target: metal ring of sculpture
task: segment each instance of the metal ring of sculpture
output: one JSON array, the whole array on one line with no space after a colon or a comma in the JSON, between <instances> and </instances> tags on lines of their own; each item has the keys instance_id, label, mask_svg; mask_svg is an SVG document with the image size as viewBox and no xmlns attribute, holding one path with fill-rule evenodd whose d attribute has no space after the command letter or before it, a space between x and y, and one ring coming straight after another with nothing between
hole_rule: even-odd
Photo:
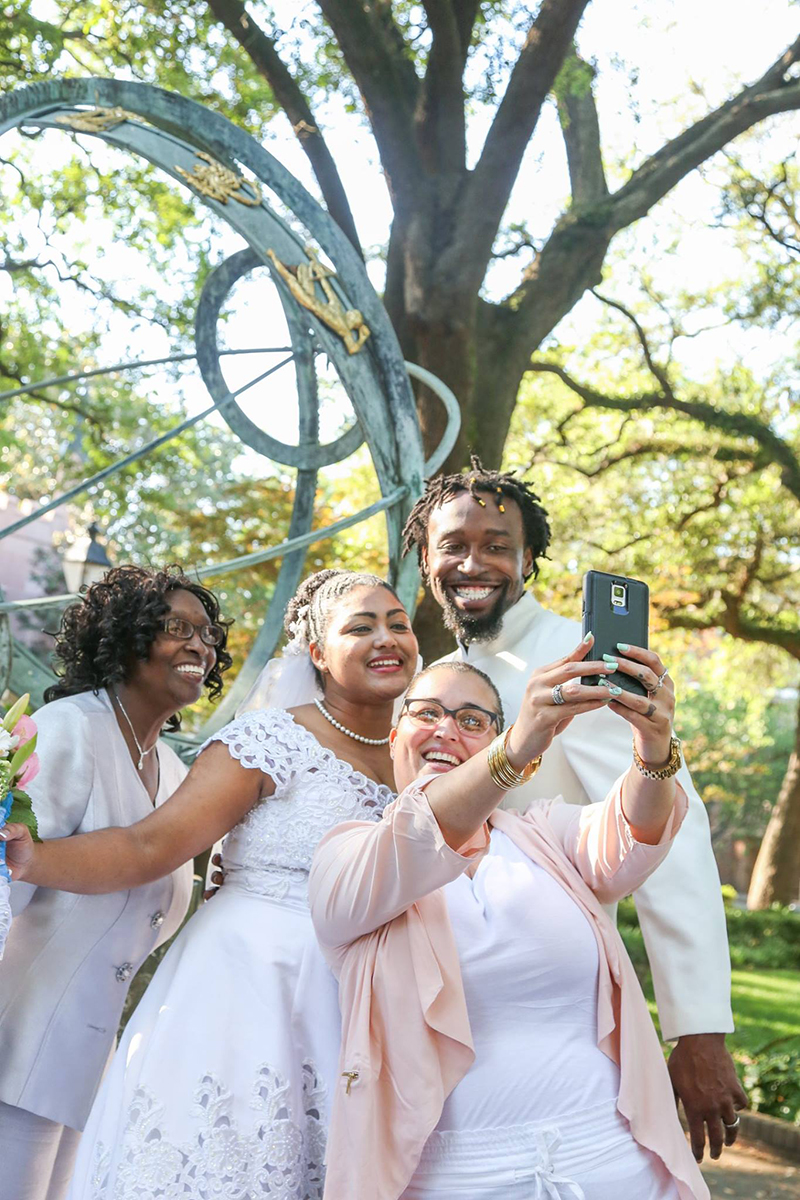
<instances>
[{"instance_id":1,"label":"metal ring of sculpture","mask_svg":"<svg viewBox=\"0 0 800 1200\"><path fill-rule=\"evenodd\" d=\"M313 437L301 436L299 445L293 446L277 440L253 422L242 410L225 382L221 368L217 334L219 313L228 295L238 281L253 270L264 265L263 259L252 249L245 249L229 257L210 274L203 288L196 315L195 338L198 365L206 387L230 426L243 442L269 459L295 468L316 469L338 462L354 453L364 441L363 431L357 422L330 445L320 445L315 432ZM275 278L288 324L297 373L300 412L317 411L316 380L313 337L297 306L286 293L279 280Z\"/></svg>"},{"instance_id":2,"label":"metal ring of sculpture","mask_svg":"<svg viewBox=\"0 0 800 1200\"><path fill-rule=\"evenodd\" d=\"M0 98L0 132L23 125L85 133L149 160L204 201L249 243L250 247L222 263L206 282L196 320L198 365L218 410L242 440L273 460L297 467L297 487L289 539L311 530L317 468L341 460L367 440L383 497L402 493L402 499L386 509L391 577L404 603L413 611L418 585L416 564L400 557L401 530L408 510L421 492L426 471L418 425L409 374L421 379L442 398L448 410L448 428L433 458L437 467L452 446L458 431L458 409L452 393L426 371L404 363L392 326L354 247L331 218L289 172L255 140L224 118L185 98L145 84L96 78L40 82ZM215 322L225 296L238 278L261 262L269 268L280 294L291 336L300 411L300 444L294 448L271 437L245 415L225 384L219 364ZM269 609L249 657L213 720L214 727L226 720L278 643L284 607L302 575L306 547L286 553ZM315 355L323 351L337 370L359 421L327 447L319 445ZM262 197L262 186L269 189L307 234L301 238ZM249 171L255 179L244 178L239 168Z\"/></svg>"}]
</instances>

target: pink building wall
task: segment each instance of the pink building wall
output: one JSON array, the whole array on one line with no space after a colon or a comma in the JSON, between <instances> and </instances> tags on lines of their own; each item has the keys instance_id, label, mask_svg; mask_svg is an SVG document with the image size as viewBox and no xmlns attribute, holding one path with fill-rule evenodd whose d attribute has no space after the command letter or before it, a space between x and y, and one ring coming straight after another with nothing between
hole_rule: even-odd
<instances>
[{"instance_id":1,"label":"pink building wall","mask_svg":"<svg viewBox=\"0 0 800 1200\"><path fill-rule=\"evenodd\" d=\"M70 527L67 509L62 507L40 517L19 531L0 541L0 584L6 600L13 600L33 598L41 594L41 585L32 580L31 576L36 560L36 549L52 547L54 534L61 534ZM0 531L32 511L35 506L30 500L19 500L0 489ZM17 622L12 619L12 631L26 641L31 640L28 633L19 629Z\"/></svg>"}]
</instances>

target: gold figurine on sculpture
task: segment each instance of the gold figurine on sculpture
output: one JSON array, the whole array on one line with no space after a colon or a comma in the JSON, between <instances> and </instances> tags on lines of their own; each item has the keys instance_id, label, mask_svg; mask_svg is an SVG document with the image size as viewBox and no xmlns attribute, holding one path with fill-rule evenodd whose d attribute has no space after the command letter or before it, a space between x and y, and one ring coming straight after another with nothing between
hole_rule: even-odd
<instances>
[{"instance_id":1,"label":"gold figurine on sculpture","mask_svg":"<svg viewBox=\"0 0 800 1200\"><path fill-rule=\"evenodd\" d=\"M59 115L54 118L57 123L77 131L95 133L105 132L128 120L146 120L137 114L126 110L120 107L99 107L94 109Z\"/></svg>"},{"instance_id":2,"label":"gold figurine on sculpture","mask_svg":"<svg viewBox=\"0 0 800 1200\"><path fill-rule=\"evenodd\" d=\"M197 192L225 205L231 198L244 206L256 207L261 204L261 193L257 184L243 178L217 161L206 152L198 151L196 156L203 160L206 165L196 164L192 172L176 167L178 174L182 175ZM245 186L250 187L254 197L249 196L241 190Z\"/></svg>"},{"instance_id":3,"label":"gold figurine on sculpture","mask_svg":"<svg viewBox=\"0 0 800 1200\"><path fill-rule=\"evenodd\" d=\"M312 312L331 329L342 338L349 353L354 354L359 352L371 332L358 309L346 309L328 281L335 276L335 272L320 262L314 247L309 245L305 249L310 262L301 263L294 267L283 264L272 249L267 250L268 256L300 305ZM315 286L319 282L326 298L326 302L321 302Z\"/></svg>"}]
</instances>

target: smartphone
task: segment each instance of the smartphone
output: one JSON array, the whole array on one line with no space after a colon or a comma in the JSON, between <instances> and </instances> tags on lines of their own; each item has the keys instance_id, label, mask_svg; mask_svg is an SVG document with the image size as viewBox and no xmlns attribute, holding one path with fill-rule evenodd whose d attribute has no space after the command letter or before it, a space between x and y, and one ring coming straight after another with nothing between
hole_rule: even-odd
<instances>
[{"instance_id":1,"label":"smartphone","mask_svg":"<svg viewBox=\"0 0 800 1200\"><path fill-rule=\"evenodd\" d=\"M582 619L584 637L590 630L594 635L595 641L589 656L595 660L602 658L603 653L618 657L622 652L617 648L620 642L633 646L648 648L649 589L646 583L623 576L591 570L584 576ZM605 677L611 682L631 692L646 695L646 689L638 679L622 672L616 672ZM596 685L602 677L595 675L581 678L584 684Z\"/></svg>"}]
</instances>

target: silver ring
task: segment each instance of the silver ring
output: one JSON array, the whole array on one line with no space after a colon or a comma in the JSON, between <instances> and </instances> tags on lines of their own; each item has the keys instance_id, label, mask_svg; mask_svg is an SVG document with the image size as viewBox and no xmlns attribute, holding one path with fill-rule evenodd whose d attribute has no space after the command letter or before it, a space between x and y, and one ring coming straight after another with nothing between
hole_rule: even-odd
<instances>
[{"instance_id":1,"label":"silver ring","mask_svg":"<svg viewBox=\"0 0 800 1200\"><path fill-rule=\"evenodd\" d=\"M648 689L647 694L651 696L655 695L655 693L663 687L664 680L669 672L668 668L666 668L657 679L655 686L651 689Z\"/></svg>"},{"instance_id":2,"label":"silver ring","mask_svg":"<svg viewBox=\"0 0 800 1200\"><path fill-rule=\"evenodd\" d=\"M552 689L551 693L554 705L562 705L566 703L562 694L562 684L556 684Z\"/></svg>"},{"instance_id":3,"label":"silver ring","mask_svg":"<svg viewBox=\"0 0 800 1200\"><path fill-rule=\"evenodd\" d=\"M733 1123L727 1123L723 1121L723 1124L726 1129L734 1129L738 1127L740 1123L740 1116L737 1114L736 1119Z\"/></svg>"}]
</instances>

